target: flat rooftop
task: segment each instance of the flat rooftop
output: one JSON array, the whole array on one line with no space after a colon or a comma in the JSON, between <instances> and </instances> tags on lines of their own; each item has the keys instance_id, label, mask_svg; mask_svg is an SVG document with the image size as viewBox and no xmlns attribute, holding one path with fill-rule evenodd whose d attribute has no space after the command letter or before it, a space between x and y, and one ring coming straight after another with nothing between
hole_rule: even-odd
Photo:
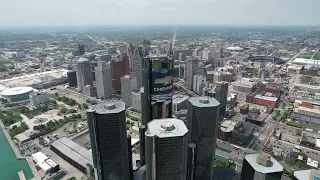
<instances>
[{"instance_id":1,"label":"flat rooftop","mask_svg":"<svg viewBox=\"0 0 320 180\"><path fill-rule=\"evenodd\" d=\"M190 99L189 97L189 101L193 106L202 107L217 107L221 104L214 98L208 97L191 97Z\"/></svg>"},{"instance_id":2,"label":"flat rooftop","mask_svg":"<svg viewBox=\"0 0 320 180\"><path fill-rule=\"evenodd\" d=\"M65 137L62 138L53 142L51 145L52 146L61 152L65 154L64 155L68 157L79 164L84 167L86 167L86 164L89 164L93 166L92 153L88 150L79 145L71 140Z\"/></svg>"},{"instance_id":3,"label":"flat rooftop","mask_svg":"<svg viewBox=\"0 0 320 180\"><path fill-rule=\"evenodd\" d=\"M188 130L183 121L175 118L168 118L166 119L157 119L153 120L147 124L148 128L148 131L144 134L147 136L156 136L159 138L163 138L178 137L183 136L187 134Z\"/></svg>"},{"instance_id":4,"label":"flat rooftop","mask_svg":"<svg viewBox=\"0 0 320 180\"><path fill-rule=\"evenodd\" d=\"M238 86L251 88L255 86L256 82L252 82L248 80L244 79L242 79L238 81L233 85Z\"/></svg>"},{"instance_id":5,"label":"flat rooftop","mask_svg":"<svg viewBox=\"0 0 320 180\"><path fill-rule=\"evenodd\" d=\"M237 123L242 123L242 126L244 129L243 128L241 132L241 129L238 129L236 128L237 124L236 124L234 129L233 131L237 133L242 134L245 136L249 136L253 131L256 126L253 124L246 122L239 122Z\"/></svg>"},{"instance_id":6,"label":"flat rooftop","mask_svg":"<svg viewBox=\"0 0 320 180\"><path fill-rule=\"evenodd\" d=\"M173 95L172 99L173 103L180 103L188 99L189 97L190 96L182 95Z\"/></svg>"},{"instance_id":7,"label":"flat rooftop","mask_svg":"<svg viewBox=\"0 0 320 180\"><path fill-rule=\"evenodd\" d=\"M223 121L220 126L220 130L223 132L229 132L233 131L236 124L236 122L231 121L227 120L225 121Z\"/></svg>"},{"instance_id":8,"label":"flat rooftop","mask_svg":"<svg viewBox=\"0 0 320 180\"><path fill-rule=\"evenodd\" d=\"M274 97L264 96L260 95L256 95L255 98L257 98L270 101L274 101L274 102L278 100L278 98Z\"/></svg>"},{"instance_id":9,"label":"flat rooftop","mask_svg":"<svg viewBox=\"0 0 320 180\"><path fill-rule=\"evenodd\" d=\"M35 84L45 83L50 82L63 77L67 77L67 72L69 72L69 70L61 69L57 70L49 71L39 73L35 73L21 76L11 78L2 80L0 80L0 86L1 88L6 87L10 87L27 86L31 86Z\"/></svg>"},{"instance_id":10,"label":"flat rooftop","mask_svg":"<svg viewBox=\"0 0 320 180\"><path fill-rule=\"evenodd\" d=\"M125 111L125 104L121 101L104 101L106 102L100 103L96 105L91 106L87 111L90 112L96 112L98 114L107 114L118 113L124 111Z\"/></svg>"},{"instance_id":11,"label":"flat rooftop","mask_svg":"<svg viewBox=\"0 0 320 180\"><path fill-rule=\"evenodd\" d=\"M271 165L266 167L266 166L261 165L256 162L257 158L260 155L258 154L249 154L245 156L245 158L250 165L257 171L261 173L266 174L275 172L279 172L283 171L283 166L272 157L271 156L270 160L272 163Z\"/></svg>"}]
</instances>

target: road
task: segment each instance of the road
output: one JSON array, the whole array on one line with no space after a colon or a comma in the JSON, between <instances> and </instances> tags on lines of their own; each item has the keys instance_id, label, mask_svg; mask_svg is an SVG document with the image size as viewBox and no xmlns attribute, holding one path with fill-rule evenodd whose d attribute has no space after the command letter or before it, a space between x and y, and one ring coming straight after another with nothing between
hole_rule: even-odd
<instances>
[{"instance_id":1,"label":"road","mask_svg":"<svg viewBox=\"0 0 320 180\"><path fill-rule=\"evenodd\" d=\"M286 68L284 65L293 60L297 58L301 53L307 49L308 48L305 48L303 49L297 53L297 54L292 57L282 65L281 70L284 71L282 70Z\"/></svg>"},{"instance_id":2,"label":"road","mask_svg":"<svg viewBox=\"0 0 320 180\"><path fill-rule=\"evenodd\" d=\"M316 55L319 50L318 48L312 56L311 59L313 59L315 55Z\"/></svg>"},{"instance_id":3,"label":"road","mask_svg":"<svg viewBox=\"0 0 320 180\"><path fill-rule=\"evenodd\" d=\"M86 34L79 30L78 32L83 35L87 37L93 41L100 45L102 45L104 44L98 41L92 37Z\"/></svg>"},{"instance_id":4,"label":"road","mask_svg":"<svg viewBox=\"0 0 320 180\"><path fill-rule=\"evenodd\" d=\"M182 83L175 83L173 84L179 88L181 88L188 93L192 94L194 96L200 96L198 95L184 86Z\"/></svg>"}]
</instances>

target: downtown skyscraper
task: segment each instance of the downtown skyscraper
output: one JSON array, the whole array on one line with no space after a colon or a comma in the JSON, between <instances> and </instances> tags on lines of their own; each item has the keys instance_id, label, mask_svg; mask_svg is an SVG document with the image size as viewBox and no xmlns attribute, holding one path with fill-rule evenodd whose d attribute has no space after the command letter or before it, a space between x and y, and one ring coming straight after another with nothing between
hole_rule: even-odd
<instances>
[{"instance_id":1,"label":"downtown skyscraper","mask_svg":"<svg viewBox=\"0 0 320 180\"><path fill-rule=\"evenodd\" d=\"M77 85L80 92L82 92L85 86L88 85L93 85L93 80L91 66L89 60L86 58L80 58L77 62L76 67Z\"/></svg>"},{"instance_id":2,"label":"downtown skyscraper","mask_svg":"<svg viewBox=\"0 0 320 180\"><path fill-rule=\"evenodd\" d=\"M173 59L164 54L161 55L151 55L147 56L144 60L144 91L143 95L144 97L141 102L142 106L142 124L139 129L140 139L140 156L141 164L144 165L145 163L145 140L144 135L147 128L147 123L154 119L163 119L172 117L172 107L173 83L172 74L174 63Z\"/></svg>"},{"instance_id":3,"label":"downtown skyscraper","mask_svg":"<svg viewBox=\"0 0 320 180\"><path fill-rule=\"evenodd\" d=\"M105 99L111 99L112 97L112 84L111 71L110 64L107 62L102 61L98 61L98 65L99 66L95 67L95 74L97 90L97 96L102 98Z\"/></svg>"},{"instance_id":4,"label":"downtown skyscraper","mask_svg":"<svg viewBox=\"0 0 320 180\"><path fill-rule=\"evenodd\" d=\"M216 141L217 139L219 127L219 121L220 103L216 99L209 97L190 97L188 104L187 121L187 125L189 132L189 143L192 143L193 148L196 150L194 155L195 159L194 162L188 162L189 165L188 170L188 174L192 177L187 177L191 180L213 180L213 172L215 156ZM191 158L187 159L190 161ZM188 155L191 156L191 154Z\"/></svg>"},{"instance_id":5,"label":"downtown skyscraper","mask_svg":"<svg viewBox=\"0 0 320 180\"><path fill-rule=\"evenodd\" d=\"M144 60L144 93L145 97L144 101L146 101L144 111L145 109L145 115L144 119L145 125L150 121L154 119L159 119L168 118L172 117L172 105L173 85L173 81L172 74L174 63L173 59L164 54L160 55L151 55L147 56Z\"/></svg>"},{"instance_id":6,"label":"downtown skyscraper","mask_svg":"<svg viewBox=\"0 0 320 180\"><path fill-rule=\"evenodd\" d=\"M145 133L146 139L146 180L186 180L187 165L188 141L188 130L185 125L183 121L178 119L172 118L165 119L155 119L148 123L147 132Z\"/></svg>"},{"instance_id":7,"label":"downtown skyscraper","mask_svg":"<svg viewBox=\"0 0 320 180\"><path fill-rule=\"evenodd\" d=\"M87 118L89 129L90 139L93 158L93 162L95 174L97 180L130 180L130 171L132 164L130 164L129 150L128 146L132 146L128 143L127 134L126 120L125 109L125 104L120 101L106 101L96 105L87 110Z\"/></svg>"}]
</instances>

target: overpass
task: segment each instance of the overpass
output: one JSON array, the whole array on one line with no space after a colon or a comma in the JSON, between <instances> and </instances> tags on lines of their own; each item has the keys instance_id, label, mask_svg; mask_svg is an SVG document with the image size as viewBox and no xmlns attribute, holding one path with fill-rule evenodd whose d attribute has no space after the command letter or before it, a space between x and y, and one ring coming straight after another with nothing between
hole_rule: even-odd
<instances>
[{"instance_id":1,"label":"overpass","mask_svg":"<svg viewBox=\"0 0 320 180\"><path fill-rule=\"evenodd\" d=\"M256 61L268 61L278 64L284 64L285 62L286 61L282 59L277 57L262 55L248 55L250 56L246 59L253 62Z\"/></svg>"}]
</instances>

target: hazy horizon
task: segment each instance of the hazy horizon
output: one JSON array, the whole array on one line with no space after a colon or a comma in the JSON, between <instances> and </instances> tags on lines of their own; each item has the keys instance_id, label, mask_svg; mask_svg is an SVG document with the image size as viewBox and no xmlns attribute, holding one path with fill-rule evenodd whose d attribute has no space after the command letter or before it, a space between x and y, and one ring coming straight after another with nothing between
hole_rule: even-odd
<instances>
[{"instance_id":1,"label":"hazy horizon","mask_svg":"<svg viewBox=\"0 0 320 180\"><path fill-rule=\"evenodd\" d=\"M320 1L308 0L267 0L204 0L200 1L190 0L117 0L113 1L107 0L34 0L29 1L19 0L1 0L0 13L0 26L93 26L122 26L169 25L195 25L206 26L210 25L223 26L320 26L320 16L317 16L320 5Z\"/></svg>"}]
</instances>

